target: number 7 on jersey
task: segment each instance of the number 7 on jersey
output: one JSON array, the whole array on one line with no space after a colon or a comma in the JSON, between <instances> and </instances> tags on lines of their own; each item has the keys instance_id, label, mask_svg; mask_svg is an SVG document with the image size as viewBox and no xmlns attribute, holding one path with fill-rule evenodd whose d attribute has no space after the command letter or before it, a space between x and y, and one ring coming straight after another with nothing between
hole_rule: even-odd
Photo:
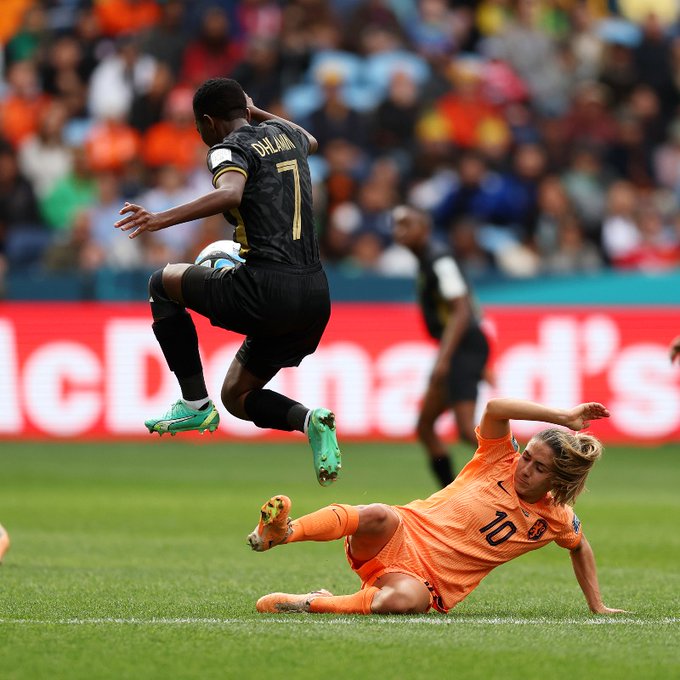
<instances>
[{"instance_id":1,"label":"number 7 on jersey","mask_svg":"<svg viewBox=\"0 0 680 680\"><path fill-rule=\"evenodd\" d=\"M294 194L295 200L292 236L293 240L300 239L302 226L301 223L301 200L300 177L298 165L298 161L294 159L277 163L276 167L279 173L287 172L292 170L294 182Z\"/></svg>"}]
</instances>

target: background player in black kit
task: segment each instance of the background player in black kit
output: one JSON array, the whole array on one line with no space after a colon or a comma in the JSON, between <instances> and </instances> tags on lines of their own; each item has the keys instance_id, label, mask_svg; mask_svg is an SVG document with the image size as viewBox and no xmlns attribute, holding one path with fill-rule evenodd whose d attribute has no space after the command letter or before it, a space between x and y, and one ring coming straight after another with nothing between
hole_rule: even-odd
<instances>
[{"instance_id":1,"label":"background player in black kit","mask_svg":"<svg viewBox=\"0 0 680 680\"><path fill-rule=\"evenodd\" d=\"M455 417L460 439L472 444L476 442L474 417L479 383L484 373L489 353L488 343L479 325L479 319L472 303L469 288L450 250L431 239L431 223L429 215L412 207L401 205L393 210L393 231L395 240L412 251L419 260L418 297L428 333L439 342L439 350L422 403L417 425L417 434L429 455L432 469L443 488L451 483L455 475L451 458L446 446L435 430L436 420L451 407Z\"/></svg>"},{"instance_id":2,"label":"background player in black kit","mask_svg":"<svg viewBox=\"0 0 680 680\"><path fill-rule=\"evenodd\" d=\"M327 280L321 265L312 213L312 192L307 156L318 148L315 138L297 125L257 108L236 81L222 77L206 81L194 94L193 106L198 132L209 149L207 160L216 190L193 201L159 213L151 213L141 206L126 203L119 213L128 215L114 225L133 237L222 212L236 225L234 237L247 264L230 269L214 269L188 264L170 264L150 276L149 289L154 332L168 364L179 380L182 396L163 417L144 421L151 433L215 430L220 417L207 393L194 324L186 307L208 317L212 324L246 336L224 379L220 398L230 413L263 428L306 432L312 448L318 481L324 486L335 480L341 466L333 413L323 407L311 410L281 394L263 388L282 367L296 366L317 348L331 313Z\"/></svg>"}]
</instances>

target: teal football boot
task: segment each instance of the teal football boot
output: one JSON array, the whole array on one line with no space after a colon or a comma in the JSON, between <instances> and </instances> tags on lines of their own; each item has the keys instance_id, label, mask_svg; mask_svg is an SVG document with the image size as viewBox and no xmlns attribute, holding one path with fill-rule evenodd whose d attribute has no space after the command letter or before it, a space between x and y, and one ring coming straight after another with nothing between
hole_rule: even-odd
<instances>
[{"instance_id":1,"label":"teal football boot","mask_svg":"<svg viewBox=\"0 0 680 680\"><path fill-rule=\"evenodd\" d=\"M311 411L307 434L313 453L314 465L318 481L322 486L327 486L337 480L341 466L341 456L336 437L335 414L324 408L318 408Z\"/></svg>"},{"instance_id":2,"label":"teal football boot","mask_svg":"<svg viewBox=\"0 0 680 680\"><path fill-rule=\"evenodd\" d=\"M165 433L170 433L173 437L177 432L198 431L202 433L206 430L212 433L217 429L220 419L219 415L213 402L209 400L208 407L201 410L192 409L181 399L171 405L170 409L160 418L149 419L145 421L145 425L151 434L155 432L161 436Z\"/></svg>"}]
</instances>

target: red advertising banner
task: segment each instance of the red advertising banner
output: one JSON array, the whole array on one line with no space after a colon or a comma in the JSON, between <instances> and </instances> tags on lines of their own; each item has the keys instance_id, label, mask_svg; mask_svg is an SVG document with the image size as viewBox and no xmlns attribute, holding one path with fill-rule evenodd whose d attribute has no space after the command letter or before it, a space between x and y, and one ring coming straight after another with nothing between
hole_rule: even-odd
<instances>
[{"instance_id":1,"label":"red advertising banner","mask_svg":"<svg viewBox=\"0 0 680 680\"><path fill-rule=\"evenodd\" d=\"M162 413L180 395L174 377L167 369L151 329L148 307L144 304L86 303L81 304L5 303L0 306L0 438L98 438L146 436L143 418ZM666 346L680 331L680 316L675 308L578 308L487 307L485 324L492 342L494 386L482 385L480 402L494 395L521 397L565 407L584 401L601 401L611 409L611 419L593 424L593 433L609 442L655 442L680 439L680 367L669 364ZM297 368L283 370L272 382L270 387L310 406L324 405L335 410L342 439L411 438L419 403L437 347L426 337L417 307L407 304L337 304L320 348ZM218 401L222 380L242 337L210 326L203 318L196 318L207 381L211 394ZM223 419L216 437L244 438L287 437L292 435L261 430L222 411ZM529 436L537 426L517 423L512 427L519 436ZM454 423L446 419L441 428L453 436Z\"/></svg>"}]
</instances>

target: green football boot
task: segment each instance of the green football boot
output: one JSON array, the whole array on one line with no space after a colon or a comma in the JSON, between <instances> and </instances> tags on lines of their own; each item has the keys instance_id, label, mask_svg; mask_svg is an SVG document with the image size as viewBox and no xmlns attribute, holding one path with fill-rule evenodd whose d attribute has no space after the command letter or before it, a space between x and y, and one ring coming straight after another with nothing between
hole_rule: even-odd
<instances>
[{"instance_id":1,"label":"green football boot","mask_svg":"<svg viewBox=\"0 0 680 680\"><path fill-rule=\"evenodd\" d=\"M161 436L165 433L170 433L173 437L177 432L198 431L202 433L206 430L212 433L218 428L220 417L213 402L209 401L208 407L201 410L192 409L181 399L171 405L170 409L160 418L149 419L144 422L150 433L156 432Z\"/></svg>"},{"instance_id":2,"label":"green football boot","mask_svg":"<svg viewBox=\"0 0 680 680\"><path fill-rule=\"evenodd\" d=\"M335 414L323 407L312 410L309 421L307 434L313 452L314 466L319 484L326 486L337 480L341 466L341 456L336 437Z\"/></svg>"}]
</instances>

